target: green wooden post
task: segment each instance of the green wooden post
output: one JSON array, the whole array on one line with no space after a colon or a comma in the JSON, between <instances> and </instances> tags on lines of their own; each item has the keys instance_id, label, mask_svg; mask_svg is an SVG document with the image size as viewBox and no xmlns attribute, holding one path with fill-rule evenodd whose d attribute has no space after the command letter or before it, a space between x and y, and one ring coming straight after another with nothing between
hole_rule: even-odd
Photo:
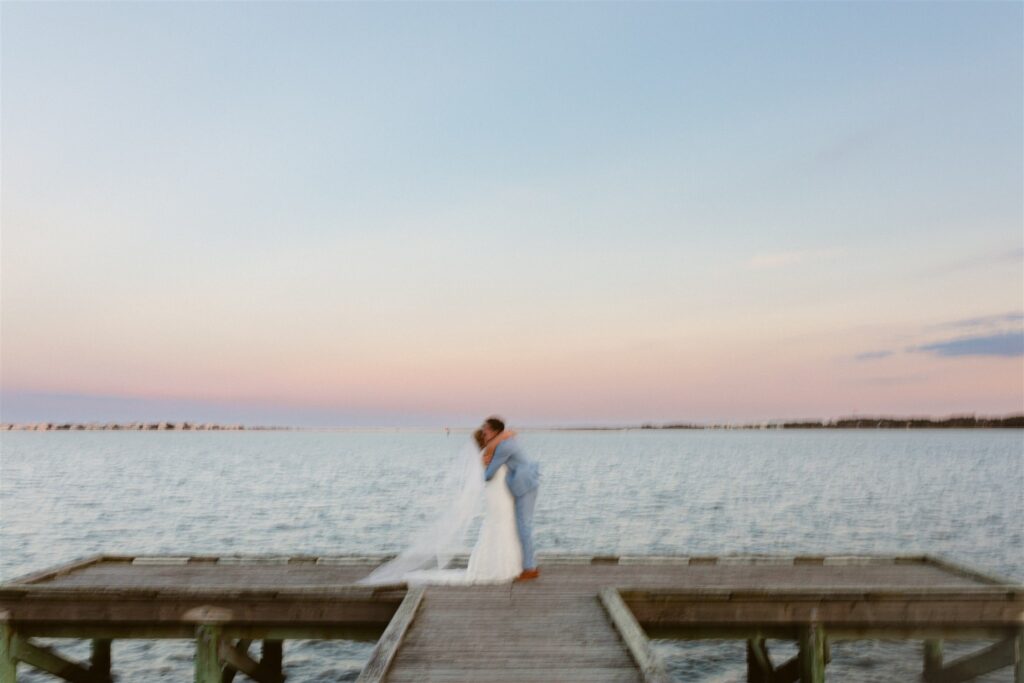
<instances>
[{"instance_id":1,"label":"green wooden post","mask_svg":"<svg viewBox=\"0 0 1024 683\"><path fill-rule=\"evenodd\" d=\"M14 632L6 618L0 617L0 683L16 683L16 676L17 660L13 657L12 646L12 639Z\"/></svg>"},{"instance_id":2,"label":"green wooden post","mask_svg":"<svg viewBox=\"0 0 1024 683\"><path fill-rule=\"evenodd\" d=\"M924 669L923 674L926 681L938 674L943 669L943 641L939 639L930 639L924 641Z\"/></svg>"},{"instance_id":3,"label":"green wooden post","mask_svg":"<svg viewBox=\"0 0 1024 683\"><path fill-rule=\"evenodd\" d=\"M261 645L261 658L260 663L270 671L276 674L283 673L283 640L271 640L263 639Z\"/></svg>"},{"instance_id":4,"label":"green wooden post","mask_svg":"<svg viewBox=\"0 0 1024 683\"><path fill-rule=\"evenodd\" d=\"M807 626L801 627L799 639L799 649L800 679L801 683L824 683L825 675L824 632L820 624L813 623Z\"/></svg>"},{"instance_id":5,"label":"green wooden post","mask_svg":"<svg viewBox=\"0 0 1024 683\"><path fill-rule=\"evenodd\" d=\"M111 671L111 648L112 640L108 639L92 639L91 650L90 671L104 676L109 678Z\"/></svg>"},{"instance_id":6,"label":"green wooden post","mask_svg":"<svg viewBox=\"0 0 1024 683\"><path fill-rule=\"evenodd\" d=\"M213 624L199 624L196 629L195 683L221 683L221 668L219 658L219 645L222 634L222 626Z\"/></svg>"}]
</instances>

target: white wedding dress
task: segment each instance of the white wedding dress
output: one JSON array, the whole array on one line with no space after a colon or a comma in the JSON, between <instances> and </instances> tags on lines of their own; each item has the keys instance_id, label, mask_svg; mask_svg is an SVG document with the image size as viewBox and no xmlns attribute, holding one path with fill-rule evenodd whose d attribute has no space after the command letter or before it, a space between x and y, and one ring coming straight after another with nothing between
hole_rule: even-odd
<instances>
[{"instance_id":1,"label":"white wedding dress","mask_svg":"<svg viewBox=\"0 0 1024 683\"><path fill-rule=\"evenodd\" d=\"M470 556L466 569L432 569L411 571L404 576L407 585L464 585L506 583L517 577L522 570L522 551L515 522L514 499L506 483L507 466L502 465L484 486L485 508L484 517L477 542Z\"/></svg>"},{"instance_id":2,"label":"white wedding dress","mask_svg":"<svg viewBox=\"0 0 1024 683\"><path fill-rule=\"evenodd\" d=\"M409 585L465 585L509 583L522 572L522 552L515 520L514 498L506 485L507 466L502 465L488 483L483 480L484 470L478 449L467 445L447 478L444 491L451 491L449 499L433 523L418 533L406 549L356 583L364 585L375 585L405 583ZM485 516L466 568L449 568L448 564L463 545L463 540L480 507L481 497Z\"/></svg>"}]
</instances>

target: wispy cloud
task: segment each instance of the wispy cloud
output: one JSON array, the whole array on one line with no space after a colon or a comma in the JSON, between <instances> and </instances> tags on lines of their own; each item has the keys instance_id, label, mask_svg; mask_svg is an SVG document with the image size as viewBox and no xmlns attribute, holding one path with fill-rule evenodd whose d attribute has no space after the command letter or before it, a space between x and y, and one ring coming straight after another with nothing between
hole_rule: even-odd
<instances>
[{"instance_id":1,"label":"wispy cloud","mask_svg":"<svg viewBox=\"0 0 1024 683\"><path fill-rule=\"evenodd\" d=\"M1024 356L1024 332L1015 331L989 335L962 337L908 348L907 352L927 352L946 357L973 356L990 356L1007 357Z\"/></svg>"},{"instance_id":2,"label":"wispy cloud","mask_svg":"<svg viewBox=\"0 0 1024 683\"><path fill-rule=\"evenodd\" d=\"M871 351L858 354L853 357L857 360L871 360L883 358L893 355L894 352L889 350L883 350L879 351Z\"/></svg>"},{"instance_id":3,"label":"wispy cloud","mask_svg":"<svg viewBox=\"0 0 1024 683\"><path fill-rule=\"evenodd\" d=\"M914 375L892 376L868 377L860 379L858 383L882 386L898 385L919 383L928 379L927 375L919 374Z\"/></svg>"},{"instance_id":4,"label":"wispy cloud","mask_svg":"<svg viewBox=\"0 0 1024 683\"><path fill-rule=\"evenodd\" d=\"M960 330L961 336L905 347L901 350L908 353L929 353L943 357L980 356L1014 357L1024 355L1024 312L1010 311L1001 313L946 321L925 326L922 330L923 335L932 336L932 332L938 330ZM876 349L855 354L852 358L857 361L869 361L894 356L900 349Z\"/></svg>"},{"instance_id":5,"label":"wispy cloud","mask_svg":"<svg viewBox=\"0 0 1024 683\"><path fill-rule=\"evenodd\" d=\"M1008 323L1019 323L1024 321L1024 312L1008 312L999 314L956 320L937 324L932 326L934 328L965 328L998 326Z\"/></svg>"},{"instance_id":6,"label":"wispy cloud","mask_svg":"<svg viewBox=\"0 0 1024 683\"><path fill-rule=\"evenodd\" d=\"M810 249L760 253L753 256L747 261L747 268L766 269L792 266L813 261L826 259L834 257L842 253L844 249L838 248L830 248L826 249Z\"/></svg>"},{"instance_id":7,"label":"wispy cloud","mask_svg":"<svg viewBox=\"0 0 1024 683\"><path fill-rule=\"evenodd\" d=\"M978 268L1012 264L1024 265L1024 247L1016 246L1009 248L1002 248L975 255L938 264L925 269L922 274L927 276L942 275L953 272Z\"/></svg>"},{"instance_id":8,"label":"wispy cloud","mask_svg":"<svg viewBox=\"0 0 1024 683\"><path fill-rule=\"evenodd\" d=\"M822 166L830 167L846 162L849 158L866 153L870 154L873 149L877 149L884 141L891 128L886 121L878 120L864 123L842 135L836 137L826 144L820 147L812 157L816 171Z\"/></svg>"}]
</instances>

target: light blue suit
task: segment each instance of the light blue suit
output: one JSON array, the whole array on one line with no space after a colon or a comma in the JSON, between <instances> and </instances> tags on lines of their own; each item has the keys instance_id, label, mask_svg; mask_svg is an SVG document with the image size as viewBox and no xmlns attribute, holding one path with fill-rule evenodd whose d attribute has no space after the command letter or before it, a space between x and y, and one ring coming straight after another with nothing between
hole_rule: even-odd
<instances>
[{"instance_id":1,"label":"light blue suit","mask_svg":"<svg viewBox=\"0 0 1024 683\"><path fill-rule=\"evenodd\" d=\"M539 464L525 456L516 439L512 438L502 442L496 448L491 462L484 474L485 480L490 481L502 464L507 465L506 484L514 497L517 528L523 553L523 569L532 569L536 567L532 534L533 515L540 478Z\"/></svg>"}]
</instances>

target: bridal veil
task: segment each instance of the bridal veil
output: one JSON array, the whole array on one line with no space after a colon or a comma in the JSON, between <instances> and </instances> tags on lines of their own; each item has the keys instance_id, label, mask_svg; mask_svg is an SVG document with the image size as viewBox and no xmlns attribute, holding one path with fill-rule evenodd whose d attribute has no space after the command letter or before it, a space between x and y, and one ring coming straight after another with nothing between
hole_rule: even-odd
<instances>
[{"instance_id":1,"label":"bridal veil","mask_svg":"<svg viewBox=\"0 0 1024 683\"><path fill-rule=\"evenodd\" d=\"M468 551L465 539L471 524L481 511L484 486L483 471L480 453L474 442L469 441L460 450L458 455L453 458L442 479L441 492L442 506L434 520L415 533L407 547L391 560L378 567L371 573L355 583L362 585L379 585L403 583L405 574L417 570L444 569L455 555Z\"/></svg>"}]
</instances>

